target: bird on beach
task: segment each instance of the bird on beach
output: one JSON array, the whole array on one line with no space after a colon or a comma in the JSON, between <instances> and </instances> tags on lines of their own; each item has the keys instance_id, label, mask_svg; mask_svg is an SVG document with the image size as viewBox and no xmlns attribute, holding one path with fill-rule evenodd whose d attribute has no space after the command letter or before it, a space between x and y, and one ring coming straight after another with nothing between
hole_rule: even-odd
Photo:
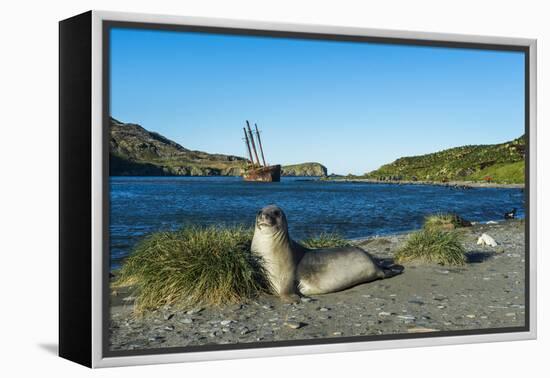
<instances>
[{"instance_id":1,"label":"bird on beach","mask_svg":"<svg viewBox=\"0 0 550 378\"><path fill-rule=\"evenodd\" d=\"M511 211L504 213L504 219L514 219L516 215L517 209L518 208L513 208L512 211Z\"/></svg>"}]
</instances>

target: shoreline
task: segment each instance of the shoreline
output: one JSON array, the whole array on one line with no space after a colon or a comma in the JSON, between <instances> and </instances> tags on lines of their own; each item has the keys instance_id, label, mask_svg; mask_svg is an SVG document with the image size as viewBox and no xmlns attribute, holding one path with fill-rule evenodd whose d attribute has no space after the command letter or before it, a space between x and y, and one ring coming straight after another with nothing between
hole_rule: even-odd
<instances>
[{"instance_id":1,"label":"shoreline","mask_svg":"<svg viewBox=\"0 0 550 378\"><path fill-rule=\"evenodd\" d=\"M385 184L394 185L423 185L440 186L452 188L466 189L477 188L497 188L520 189L524 189L526 184L513 184L493 183L469 181L447 181L449 182L431 181L395 180L382 181L374 179L362 178L348 178L344 177L332 178L330 177L317 179L317 181L330 183L331 182L340 183L344 182L349 183Z\"/></svg>"},{"instance_id":2,"label":"shoreline","mask_svg":"<svg viewBox=\"0 0 550 378\"><path fill-rule=\"evenodd\" d=\"M348 178L344 176L307 176L281 175L281 178L291 178L300 181L310 181L328 183L354 183L377 184L400 185L414 185L439 186L462 189L481 188L497 188L520 189L525 189L525 183L512 183L508 184L500 183L494 183L471 181L451 181L445 182L435 181L391 180L383 181L374 179L362 178ZM108 177L120 179L129 178L178 178L182 177L187 178L216 178L225 177L238 178L243 176L225 175L165 175L161 176L157 175L112 175Z\"/></svg>"},{"instance_id":3,"label":"shoreline","mask_svg":"<svg viewBox=\"0 0 550 378\"><path fill-rule=\"evenodd\" d=\"M310 297L292 305L281 303L277 297L266 295L241 303L217 307L205 307L184 310L168 306L155 310L141 318L133 316L133 295L130 288L111 293L110 350L135 350L180 346L232 344L386 334L403 334L423 332L456 331L493 328L522 327L525 323L525 222L521 220L510 220L492 224L478 224L460 229L469 262L463 266L445 266L423 263L406 263L404 273L391 278L362 284L340 292ZM352 241L382 261L390 261L411 232L407 232ZM492 235L499 245L494 247L476 245L477 239L483 232ZM297 328L288 326L289 322L301 325Z\"/></svg>"}]
</instances>

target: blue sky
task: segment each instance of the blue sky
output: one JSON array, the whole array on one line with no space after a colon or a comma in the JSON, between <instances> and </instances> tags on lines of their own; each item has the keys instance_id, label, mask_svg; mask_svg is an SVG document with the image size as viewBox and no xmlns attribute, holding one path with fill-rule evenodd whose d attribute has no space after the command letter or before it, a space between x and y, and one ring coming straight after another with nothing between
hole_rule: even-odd
<instances>
[{"instance_id":1,"label":"blue sky","mask_svg":"<svg viewBox=\"0 0 550 378\"><path fill-rule=\"evenodd\" d=\"M329 172L362 174L402 156L418 155L460 145L504 142L521 136L524 126L524 58L522 53L364 43L326 41L127 29L111 29L111 115L123 122L132 122L170 138L187 148L209 152L247 156L241 132L246 119L257 123L262 132L266 160L270 163L289 164L316 160L327 166Z\"/></svg>"}]
</instances>

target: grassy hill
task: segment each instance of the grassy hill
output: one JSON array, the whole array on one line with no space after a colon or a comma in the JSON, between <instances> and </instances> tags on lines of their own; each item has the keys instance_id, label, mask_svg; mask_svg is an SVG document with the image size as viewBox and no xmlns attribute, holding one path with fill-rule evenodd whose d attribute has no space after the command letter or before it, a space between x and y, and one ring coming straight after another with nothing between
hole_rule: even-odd
<instances>
[{"instance_id":1,"label":"grassy hill","mask_svg":"<svg viewBox=\"0 0 550 378\"><path fill-rule=\"evenodd\" d=\"M363 177L380 180L408 180L431 181L489 181L499 183L524 183L525 164L524 160L525 148L525 136L521 137L509 142L491 145L471 145L458 147L418 156L402 157L389 164L383 165L378 169L368 173Z\"/></svg>"},{"instance_id":2,"label":"grassy hill","mask_svg":"<svg viewBox=\"0 0 550 378\"><path fill-rule=\"evenodd\" d=\"M240 176L249 163L248 159L238 156L206 153L206 152L190 150L171 140L157 133L149 131L137 124L123 123L111 117L110 140L110 175L117 176ZM297 175L301 176L314 175L319 172L326 172L326 168L318 163L305 163L291 166L282 166L282 174L290 176Z\"/></svg>"}]
</instances>

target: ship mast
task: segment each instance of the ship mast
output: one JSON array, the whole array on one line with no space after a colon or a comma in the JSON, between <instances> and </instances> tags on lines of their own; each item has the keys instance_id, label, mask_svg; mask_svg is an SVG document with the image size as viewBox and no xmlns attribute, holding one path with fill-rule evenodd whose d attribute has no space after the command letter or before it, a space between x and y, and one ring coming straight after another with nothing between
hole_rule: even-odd
<instances>
[{"instance_id":1,"label":"ship mast","mask_svg":"<svg viewBox=\"0 0 550 378\"><path fill-rule=\"evenodd\" d=\"M245 139L246 144L249 156L252 163L254 166L254 161L252 155L252 154L248 137L246 129L243 126L243 128Z\"/></svg>"},{"instance_id":2,"label":"ship mast","mask_svg":"<svg viewBox=\"0 0 550 378\"><path fill-rule=\"evenodd\" d=\"M249 136L253 151L256 158L257 163L261 168L260 160L259 160L255 144L254 139L251 128L250 127L249 122L250 121L246 120L248 131Z\"/></svg>"},{"instance_id":3,"label":"ship mast","mask_svg":"<svg viewBox=\"0 0 550 378\"><path fill-rule=\"evenodd\" d=\"M262 159L264 166L267 166L265 159L262 145L259 131L256 122L255 125L255 129L258 142L261 154Z\"/></svg>"}]
</instances>

